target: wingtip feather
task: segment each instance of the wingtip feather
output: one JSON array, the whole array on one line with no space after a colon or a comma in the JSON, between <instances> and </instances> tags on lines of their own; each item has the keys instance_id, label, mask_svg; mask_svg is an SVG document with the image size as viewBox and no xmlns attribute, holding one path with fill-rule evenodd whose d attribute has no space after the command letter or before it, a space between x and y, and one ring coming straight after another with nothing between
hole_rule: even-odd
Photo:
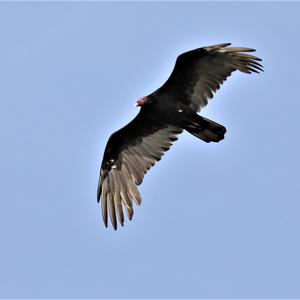
<instances>
[{"instance_id":1,"label":"wingtip feather","mask_svg":"<svg viewBox=\"0 0 300 300\"><path fill-rule=\"evenodd\" d=\"M109 193L108 203L108 207L111 223L115 231L117 229L117 225L116 212L114 202L113 196L110 194Z\"/></svg>"},{"instance_id":2,"label":"wingtip feather","mask_svg":"<svg viewBox=\"0 0 300 300\"><path fill-rule=\"evenodd\" d=\"M99 180L97 190L97 203L101 202L100 201L100 199L102 191L102 187L100 182L100 178Z\"/></svg>"},{"instance_id":3,"label":"wingtip feather","mask_svg":"<svg viewBox=\"0 0 300 300\"><path fill-rule=\"evenodd\" d=\"M209 46L204 47L204 49L205 49L210 52L211 51L217 50L223 48L227 47L231 45L231 43L220 43L222 44L217 44Z\"/></svg>"}]
</instances>

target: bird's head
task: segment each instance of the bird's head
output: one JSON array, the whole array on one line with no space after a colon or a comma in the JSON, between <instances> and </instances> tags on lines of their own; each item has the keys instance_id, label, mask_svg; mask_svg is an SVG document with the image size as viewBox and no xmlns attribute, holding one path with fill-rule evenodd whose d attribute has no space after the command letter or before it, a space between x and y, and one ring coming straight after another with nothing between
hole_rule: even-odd
<instances>
[{"instance_id":1,"label":"bird's head","mask_svg":"<svg viewBox=\"0 0 300 300\"><path fill-rule=\"evenodd\" d=\"M135 103L135 105L136 107L141 106L147 103L148 102L148 98L146 97L142 97L138 99Z\"/></svg>"}]
</instances>

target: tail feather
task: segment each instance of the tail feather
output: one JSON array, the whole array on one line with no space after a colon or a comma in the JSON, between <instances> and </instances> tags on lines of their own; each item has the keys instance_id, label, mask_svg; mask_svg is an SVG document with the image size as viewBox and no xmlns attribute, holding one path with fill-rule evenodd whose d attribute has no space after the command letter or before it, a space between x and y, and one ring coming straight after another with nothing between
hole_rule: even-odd
<instances>
[{"instance_id":1,"label":"tail feather","mask_svg":"<svg viewBox=\"0 0 300 300\"><path fill-rule=\"evenodd\" d=\"M220 124L217 123L201 116L197 115L197 118L192 123L188 124L185 128L188 132L197 137L208 143L211 142L219 142L219 141L224 139L224 136L226 132L226 128Z\"/></svg>"}]
</instances>

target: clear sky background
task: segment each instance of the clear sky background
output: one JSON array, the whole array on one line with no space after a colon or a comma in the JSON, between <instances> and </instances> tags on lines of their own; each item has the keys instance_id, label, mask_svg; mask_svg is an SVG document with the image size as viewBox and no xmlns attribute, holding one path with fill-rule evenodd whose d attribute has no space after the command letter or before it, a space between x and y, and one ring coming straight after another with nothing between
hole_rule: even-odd
<instances>
[{"instance_id":1,"label":"clear sky background","mask_svg":"<svg viewBox=\"0 0 300 300\"><path fill-rule=\"evenodd\" d=\"M1 141L0 238L0 297L161 297L300 297L300 203L299 190L300 144L299 53L300 3L223 3L105 3L95 2L9 3L1 2L0 7L0 135ZM223 42L232 42L234 46L254 47L263 61L265 72L259 75L233 74L201 114L226 126L228 132L224 141L216 144L207 144L185 133L167 154L147 175L141 188L144 203L135 210L134 220L116 232L103 226L96 195L99 168L106 142L110 134L131 120L139 112L133 105L136 99L150 93L163 84L171 72L177 55L190 49Z\"/></svg>"}]
</instances>

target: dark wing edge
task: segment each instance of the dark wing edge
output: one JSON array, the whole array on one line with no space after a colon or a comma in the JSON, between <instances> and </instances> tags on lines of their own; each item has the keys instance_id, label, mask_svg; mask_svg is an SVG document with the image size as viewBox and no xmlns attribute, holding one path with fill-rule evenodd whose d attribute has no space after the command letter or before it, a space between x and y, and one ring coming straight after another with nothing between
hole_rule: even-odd
<instances>
[{"instance_id":1,"label":"dark wing edge","mask_svg":"<svg viewBox=\"0 0 300 300\"><path fill-rule=\"evenodd\" d=\"M212 99L214 94L231 74L235 71L239 71L247 74L263 72L263 66L257 61L261 61L261 59L248 53L257 51L255 49L240 47L227 47L227 43L226 46L216 45L205 48L209 55L211 64L212 66L203 64L203 76L196 84L193 89L193 93L191 96L192 107L197 111L198 111L207 105L209 99Z\"/></svg>"},{"instance_id":2,"label":"dark wing edge","mask_svg":"<svg viewBox=\"0 0 300 300\"><path fill-rule=\"evenodd\" d=\"M134 212L133 207L133 201L136 205L140 205L142 200L137 186L141 184L146 173L155 163L161 159L165 152L169 150L173 142L177 140L177 136L183 130L175 126L169 126L160 129L149 135L145 136L124 148L120 153L118 160L108 173L101 167L97 195L98 203L101 199L101 206L103 221L106 227L108 226L108 214L113 228L117 230L117 219L123 227L124 221L123 207L125 208L128 219L131 220Z\"/></svg>"},{"instance_id":3,"label":"dark wing edge","mask_svg":"<svg viewBox=\"0 0 300 300\"><path fill-rule=\"evenodd\" d=\"M184 101L197 112L207 105L209 99L213 98L214 94L231 74L237 70L249 74L254 72L258 73L263 70L263 66L259 63L262 59L248 53L255 52L255 49L240 47L229 47L231 43L225 43L201 48L186 52L178 56L175 66L169 78L164 85L155 92L159 96L160 93L171 93L172 87L176 85L184 84L182 89L185 94L180 97ZM191 67L193 70L191 73Z\"/></svg>"}]
</instances>

